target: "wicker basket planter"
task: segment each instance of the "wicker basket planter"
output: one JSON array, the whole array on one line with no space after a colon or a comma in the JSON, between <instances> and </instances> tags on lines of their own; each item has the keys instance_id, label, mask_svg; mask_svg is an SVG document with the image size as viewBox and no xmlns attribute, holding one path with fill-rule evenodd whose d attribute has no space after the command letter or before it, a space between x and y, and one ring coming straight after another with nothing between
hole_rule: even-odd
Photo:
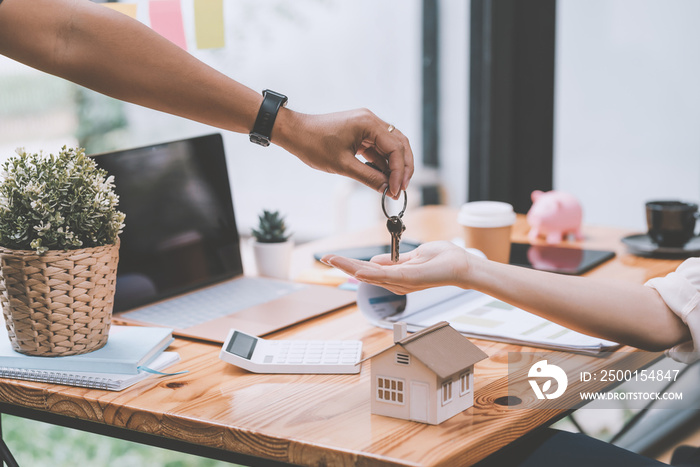
<instances>
[{"instance_id":1,"label":"wicker basket planter","mask_svg":"<svg viewBox=\"0 0 700 467\"><path fill-rule=\"evenodd\" d=\"M62 356L86 353L100 348L106 344L110 327L117 272L119 243L111 245L73 250L50 250L42 255L30 250L13 250L0 247L0 299L10 340L14 349L25 354L39 356Z\"/></svg>"}]
</instances>

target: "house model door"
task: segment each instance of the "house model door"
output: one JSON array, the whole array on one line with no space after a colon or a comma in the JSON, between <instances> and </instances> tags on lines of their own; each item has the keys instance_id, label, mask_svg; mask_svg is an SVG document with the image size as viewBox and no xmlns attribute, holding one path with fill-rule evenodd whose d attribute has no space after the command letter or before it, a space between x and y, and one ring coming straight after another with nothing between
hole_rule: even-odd
<instances>
[{"instance_id":1,"label":"house model door","mask_svg":"<svg viewBox=\"0 0 700 467\"><path fill-rule=\"evenodd\" d=\"M409 395L410 401L409 405L410 407L410 419L416 421L423 422L427 422L428 417L429 387L427 383L411 381L410 386L410 391Z\"/></svg>"}]
</instances>

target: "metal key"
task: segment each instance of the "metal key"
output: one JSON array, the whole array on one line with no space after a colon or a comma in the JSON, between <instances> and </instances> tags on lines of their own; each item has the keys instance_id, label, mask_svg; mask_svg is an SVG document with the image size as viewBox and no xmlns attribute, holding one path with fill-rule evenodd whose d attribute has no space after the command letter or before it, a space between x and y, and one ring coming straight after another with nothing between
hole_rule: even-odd
<instances>
[{"instance_id":1,"label":"metal key","mask_svg":"<svg viewBox=\"0 0 700 467\"><path fill-rule=\"evenodd\" d=\"M399 252L401 235L405 230L405 226L403 222L399 216L391 216L387 221L387 228L391 236L391 261L395 263L399 261Z\"/></svg>"},{"instance_id":2,"label":"metal key","mask_svg":"<svg viewBox=\"0 0 700 467\"><path fill-rule=\"evenodd\" d=\"M382 209L387 219L387 228L391 236L391 258L392 262L399 262L399 251L401 235L405 230L406 228L402 220L403 215L406 209L407 203L407 196L406 191L403 192L404 198L403 209L396 215L390 216L387 211L385 205L386 196L389 188L387 187L383 193L382 202Z\"/></svg>"}]
</instances>

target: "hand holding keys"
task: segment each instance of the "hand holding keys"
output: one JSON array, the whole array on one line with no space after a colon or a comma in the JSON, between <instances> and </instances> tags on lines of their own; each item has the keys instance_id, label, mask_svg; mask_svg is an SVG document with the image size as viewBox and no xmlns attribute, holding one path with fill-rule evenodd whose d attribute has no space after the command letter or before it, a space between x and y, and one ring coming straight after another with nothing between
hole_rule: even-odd
<instances>
[{"instance_id":1,"label":"hand holding keys","mask_svg":"<svg viewBox=\"0 0 700 467\"><path fill-rule=\"evenodd\" d=\"M387 212L385 205L385 202L388 186L384 192L382 199L382 209L387 219L387 229L391 235L391 261L395 263L399 261L399 252L401 235L402 235L406 228L402 220L407 204L407 196L406 191L403 192L404 198L404 202L402 210L396 215L390 216Z\"/></svg>"}]
</instances>

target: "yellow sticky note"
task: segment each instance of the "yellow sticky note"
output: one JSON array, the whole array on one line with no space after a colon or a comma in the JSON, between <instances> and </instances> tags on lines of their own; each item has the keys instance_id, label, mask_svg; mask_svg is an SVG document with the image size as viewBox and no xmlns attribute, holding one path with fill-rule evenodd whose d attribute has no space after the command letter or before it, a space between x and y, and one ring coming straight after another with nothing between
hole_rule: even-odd
<instances>
[{"instance_id":1,"label":"yellow sticky note","mask_svg":"<svg viewBox=\"0 0 700 467\"><path fill-rule=\"evenodd\" d=\"M101 5L105 6L119 12L136 19L137 13L137 4L133 3L102 3Z\"/></svg>"},{"instance_id":2,"label":"yellow sticky note","mask_svg":"<svg viewBox=\"0 0 700 467\"><path fill-rule=\"evenodd\" d=\"M201 49L220 48L225 46L223 11L223 0L194 0L194 7L195 27L197 48Z\"/></svg>"}]
</instances>

